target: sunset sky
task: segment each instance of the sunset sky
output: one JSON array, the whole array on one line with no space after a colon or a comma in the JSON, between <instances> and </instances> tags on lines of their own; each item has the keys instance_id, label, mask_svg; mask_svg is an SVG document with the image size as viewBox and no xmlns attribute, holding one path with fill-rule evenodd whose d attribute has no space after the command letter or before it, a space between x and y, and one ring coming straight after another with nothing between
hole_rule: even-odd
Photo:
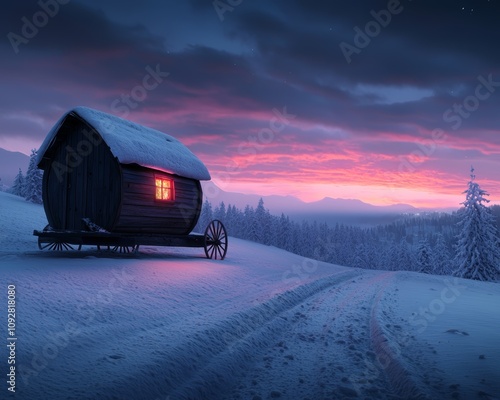
<instances>
[{"instance_id":1,"label":"sunset sky","mask_svg":"<svg viewBox=\"0 0 500 400\"><path fill-rule=\"evenodd\" d=\"M42 0L38 1L7 2L0 14L2 37L0 44L0 147L29 154L30 148L39 147L48 131L64 112L79 105L95 108L164 131L181 140L205 162L215 182L225 190L245 193L294 195L308 202L328 197L355 198L377 205L400 203L431 207L458 207L468 180L470 165L474 165L479 184L490 193L492 202L500 204L500 32L498 28L499 0L408 1L220 0L163 1L159 0L117 1Z\"/></svg>"}]
</instances>

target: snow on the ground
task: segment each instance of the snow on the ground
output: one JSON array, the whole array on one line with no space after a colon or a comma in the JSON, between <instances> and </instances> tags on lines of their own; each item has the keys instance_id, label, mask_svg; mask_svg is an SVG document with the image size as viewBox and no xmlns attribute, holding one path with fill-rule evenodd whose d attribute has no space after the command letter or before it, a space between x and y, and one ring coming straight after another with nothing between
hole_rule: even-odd
<instances>
[{"instance_id":1,"label":"snow on the ground","mask_svg":"<svg viewBox=\"0 0 500 400\"><path fill-rule=\"evenodd\" d=\"M500 288L498 284L459 279L451 277L434 277L411 273L399 273L397 280L382 302L393 316L406 316L409 327L407 333L416 336L418 348L402 348L402 355L410 357L415 350L427 354L428 359L432 359L433 367L440 378L449 383L451 389L465 399L500 397L500 315L499 298ZM406 338L394 338L403 344Z\"/></svg>"},{"instance_id":2,"label":"snow on the ground","mask_svg":"<svg viewBox=\"0 0 500 400\"><path fill-rule=\"evenodd\" d=\"M400 398L459 399L492 399L500 393L500 344L499 285L403 272L365 271L316 262L273 248L231 238L227 260L206 260L201 249L145 247L137 255L117 256L88 247L79 252L39 252L31 232L45 226L43 208L0 193L0 209L3 236L0 245L0 286L2 302L6 302L7 284L15 284L17 293L17 372L16 399L140 399L163 400L190 399L396 399ZM7 373L7 355L2 344L0 374ZM0 330L6 338L5 307L1 307L2 315ZM0 388L1 398L12 398L4 382Z\"/></svg>"},{"instance_id":3,"label":"snow on the ground","mask_svg":"<svg viewBox=\"0 0 500 400\"><path fill-rule=\"evenodd\" d=\"M42 230L48 223L42 206L28 202L24 198L3 192L0 192L0 253L5 252L19 252L36 249L37 243L37 238L32 235L34 229Z\"/></svg>"}]
</instances>

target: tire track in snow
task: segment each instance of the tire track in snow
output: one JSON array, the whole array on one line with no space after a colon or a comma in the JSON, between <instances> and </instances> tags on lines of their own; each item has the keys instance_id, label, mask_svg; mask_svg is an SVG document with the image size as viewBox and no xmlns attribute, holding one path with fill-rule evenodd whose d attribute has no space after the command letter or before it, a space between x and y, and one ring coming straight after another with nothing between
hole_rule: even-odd
<instances>
[{"instance_id":1,"label":"tire track in snow","mask_svg":"<svg viewBox=\"0 0 500 400\"><path fill-rule=\"evenodd\" d=\"M283 333L267 351L262 359L247 375L236 389L222 399L263 399L275 396L285 399L335 399L358 398L385 399L406 398L411 399L426 398L418 389L417 382L411 381L411 372L405 368L396 352L388 354L386 346L390 339L383 334L378 336L375 327L380 327L380 332L384 332L382 325L389 326L379 314L382 305L380 301L387 288L391 283L394 272L372 274L367 273L320 292L283 314L291 317L292 324L285 324ZM393 364L388 368L382 362L389 358Z\"/></svg>"},{"instance_id":2,"label":"tire track in snow","mask_svg":"<svg viewBox=\"0 0 500 400\"><path fill-rule=\"evenodd\" d=\"M400 353L394 349L393 345L390 344L390 340L384 332L380 322L380 300L383 293L381 290L377 295L372 309L370 321L371 340L374 351L377 356L377 360L385 360L384 373L396 394L406 399L426 399L427 397L419 390L418 386L409 373L402 362Z\"/></svg>"},{"instance_id":3,"label":"tire track in snow","mask_svg":"<svg viewBox=\"0 0 500 400\"><path fill-rule=\"evenodd\" d=\"M370 324L371 310L377 292L391 274L387 273L378 273L374 275L366 273L318 293L290 310L285 314L292 323L287 324L282 334L267 351L261 361L247 375L240 386L223 399L260 399L279 396L285 399L341 399L356 397L376 399L395 398L389 384L380 370L373 376L366 366L365 359L375 360L376 355L372 350L370 338Z\"/></svg>"},{"instance_id":4,"label":"tire track in snow","mask_svg":"<svg viewBox=\"0 0 500 400\"><path fill-rule=\"evenodd\" d=\"M141 365L145 370L132 375L109 390L117 395L121 392L133 397L141 395L140 387L154 388L161 400L169 395L171 399L190 399L219 398L233 382L233 376L247 367L258 353L270 345L274 339L290 323L281 315L316 294L340 284L361 274L359 269L336 274L310 282L282 293L263 303L244 311L236 313L230 317L216 322L210 327L192 334L182 345L163 353L163 358L153 366ZM152 376L149 372L150 366L159 371Z\"/></svg>"},{"instance_id":5,"label":"tire track in snow","mask_svg":"<svg viewBox=\"0 0 500 400\"><path fill-rule=\"evenodd\" d=\"M399 337L399 341L403 342L403 344L398 342L398 336L395 331L390 333L386 330L390 327L399 331L399 334L403 333L400 325L391 324L387 314L384 310L383 306L390 307L388 298L381 301L385 294L383 290L391 282L388 282L376 295L370 318L370 325L371 341L378 360L384 360L383 371L395 394L405 399L420 399L443 398L445 394L436 392L437 388L434 386L432 389L430 383L425 384L421 381L422 377L414 370L423 367L422 360L418 360L418 354L411 353L412 358L405 361L402 355L401 347L410 345L409 340L415 340L406 333L407 337ZM433 390L432 397L427 392ZM428 364L426 364L426 369L430 369ZM393 277L398 273L391 273Z\"/></svg>"}]
</instances>

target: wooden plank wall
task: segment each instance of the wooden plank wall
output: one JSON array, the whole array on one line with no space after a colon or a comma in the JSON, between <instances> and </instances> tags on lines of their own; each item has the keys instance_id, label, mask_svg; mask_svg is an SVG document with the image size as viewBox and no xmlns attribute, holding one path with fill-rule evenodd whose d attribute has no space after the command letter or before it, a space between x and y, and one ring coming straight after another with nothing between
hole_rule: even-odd
<instances>
[{"instance_id":1,"label":"wooden plank wall","mask_svg":"<svg viewBox=\"0 0 500 400\"><path fill-rule=\"evenodd\" d=\"M94 222L105 229L112 230L118 218L121 199L121 170L119 164L103 141L99 144L92 143L84 133L90 131L90 127L80 120L69 116L58 132L58 142L57 147L52 154L52 161L44 173L44 195L45 207L49 223L54 229L77 230L84 229L81 218L89 218ZM58 175L54 169L54 161L67 168L67 172ZM76 153L76 158L68 155Z\"/></svg>"},{"instance_id":2,"label":"wooden plank wall","mask_svg":"<svg viewBox=\"0 0 500 400\"><path fill-rule=\"evenodd\" d=\"M196 224L201 211L202 199L201 185L198 181L164 173L137 166L130 166L122 165L123 187L122 204L119 221L114 230L115 232L160 233L182 235L189 234ZM175 196L175 202L163 202L155 199L155 176L169 178L174 180Z\"/></svg>"}]
</instances>

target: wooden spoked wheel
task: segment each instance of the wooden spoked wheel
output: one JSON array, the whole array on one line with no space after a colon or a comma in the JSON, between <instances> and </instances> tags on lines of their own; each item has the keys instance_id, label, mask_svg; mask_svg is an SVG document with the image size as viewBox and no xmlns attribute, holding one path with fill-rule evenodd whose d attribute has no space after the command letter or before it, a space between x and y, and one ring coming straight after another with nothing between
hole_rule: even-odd
<instances>
[{"instance_id":1,"label":"wooden spoked wheel","mask_svg":"<svg viewBox=\"0 0 500 400\"><path fill-rule=\"evenodd\" d=\"M76 248L72 245L64 242L57 241L51 242L42 242L41 238L39 236L38 241L38 246L40 250L59 251L72 251ZM80 251L82 246L80 243L76 249L76 250Z\"/></svg>"},{"instance_id":2,"label":"wooden spoked wheel","mask_svg":"<svg viewBox=\"0 0 500 400\"><path fill-rule=\"evenodd\" d=\"M140 245L135 245L131 246L115 246L111 247L111 251L114 253L127 254L134 254L138 252L139 246Z\"/></svg>"},{"instance_id":3,"label":"wooden spoked wheel","mask_svg":"<svg viewBox=\"0 0 500 400\"><path fill-rule=\"evenodd\" d=\"M223 260L226 255L228 247L228 241L227 232L224 226L221 221L217 220L213 220L207 227L205 231L204 238L204 246L206 257L210 259L216 259Z\"/></svg>"}]
</instances>

